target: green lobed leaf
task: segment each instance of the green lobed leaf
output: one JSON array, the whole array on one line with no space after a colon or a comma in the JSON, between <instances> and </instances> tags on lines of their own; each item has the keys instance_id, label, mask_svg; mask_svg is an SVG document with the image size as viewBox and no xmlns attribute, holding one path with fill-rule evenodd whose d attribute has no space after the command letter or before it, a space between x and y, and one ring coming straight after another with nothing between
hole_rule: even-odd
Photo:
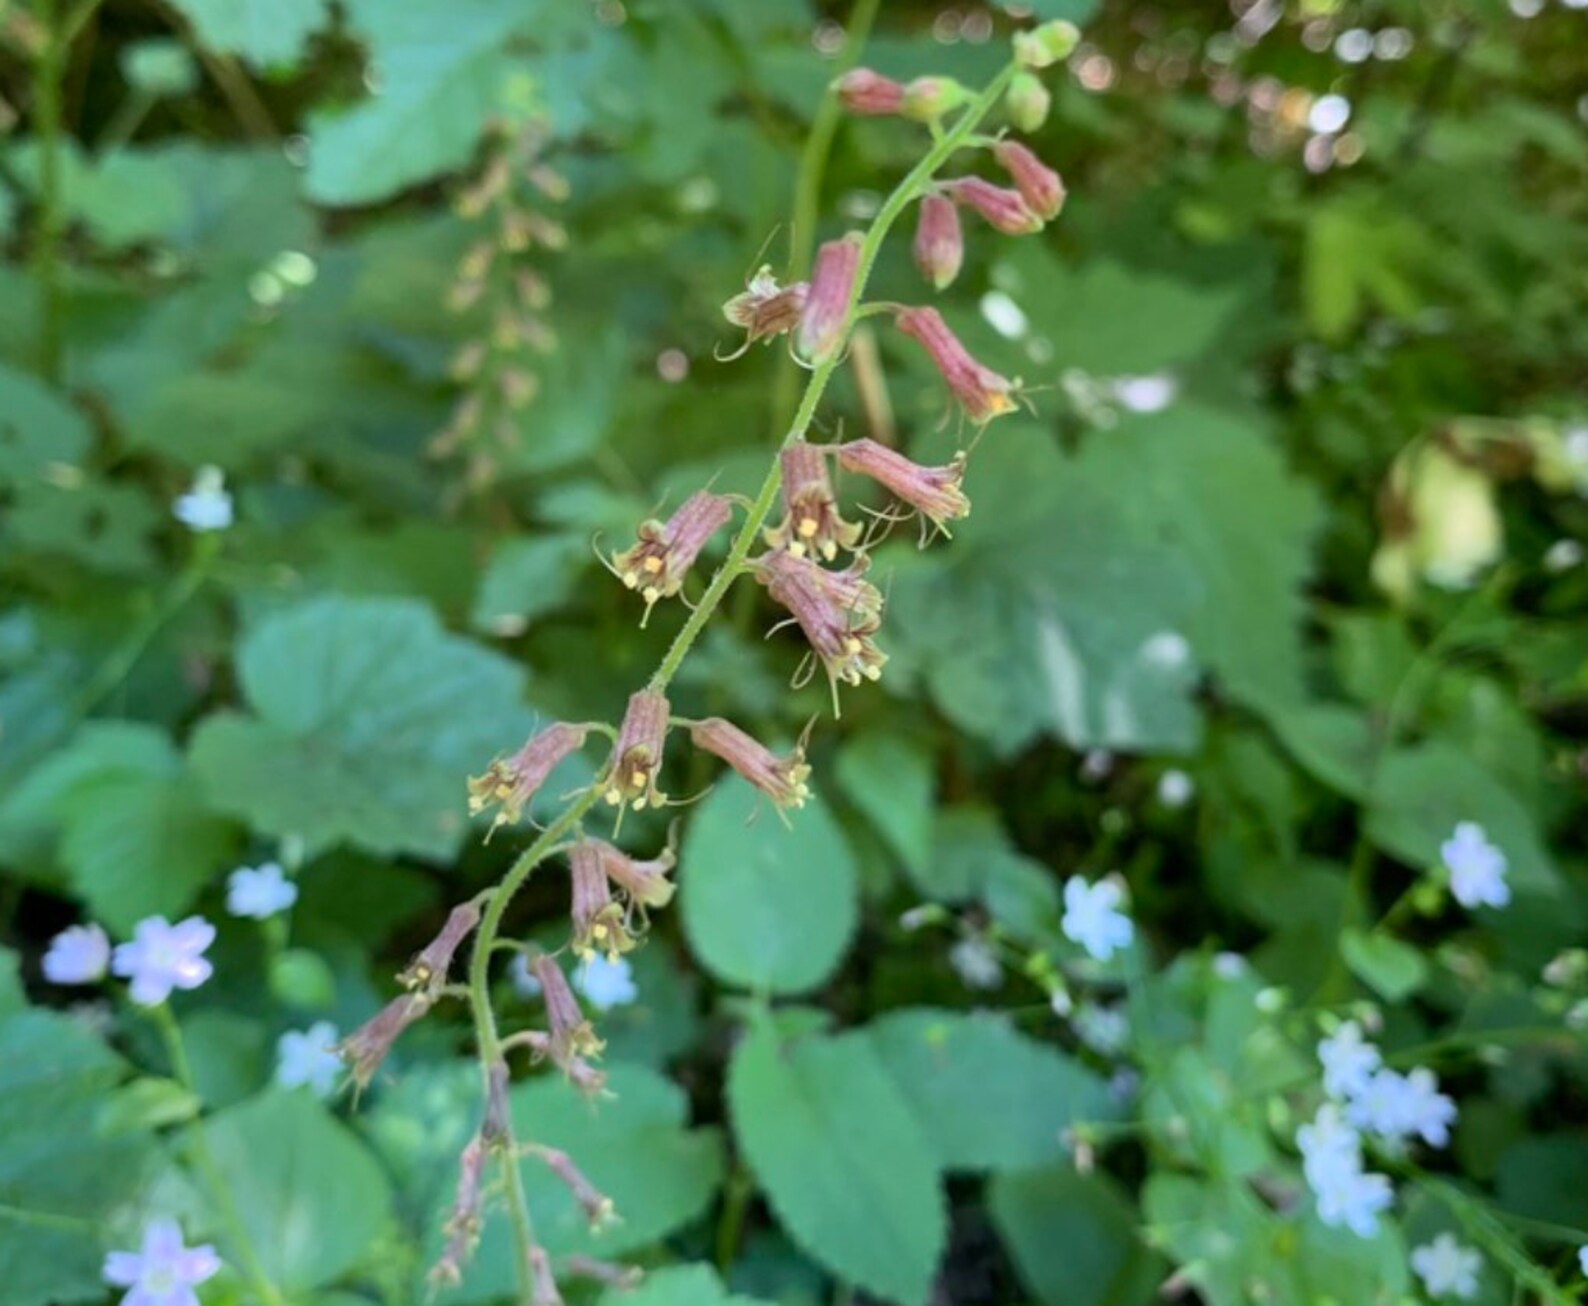
<instances>
[{"instance_id":1,"label":"green lobed leaf","mask_svg":"<svg viewBox=\"0 0 1588 1306\"><path fill-rule=\"evenodd\" d=\"M380 89L371 99L339 112L316 110L309 117L310 154L305 186L313 201L334 206L369 205L466 163L488 118L503 107L501 91L513 64L502 50L508 36L531 21L537 7L507 0L454 0L442 7L388 5L376 0L360 0L349 5L351 24L369 39L372 71Z\"/></svg>"},{"instance_id":2,"label":"green lobed leaf","mask_svg":"<svg viewBox=\"0 0 1588 1306\"><path fill-rule=\"evenodd\" d=\"M135 1202L151 1155L148 1133L140 1128L105 1136L95 1127L124 1072L123 1065L81 1022L41 1010L14 1010L0 1021L0 1173L0 1281L6 1306L40 1306L103 1299L101 1228L118 1207Z\"/></svg>"},{"instance_id":3,"label":"green lobed leaf","mask_svg":"<svg viewBox=\"0 0 1588 1306\"><path fill-rule=\"evenodd\" d=\"M1289 474L1261 428L1244 417L1187 404L1156 414L1131 416L1066 459L1044 431L1018 424L983 446L971 462L966 486L974 502L997 505L994 512L972 514L944 556L901 560L892 591L889 630L903 673L923 672L936 702L953 721L1009 754L1039 733L1054 734L1073 747L1185 751L1196 742L1200 726L1192 700L1198 663L1211 669L1230 695L1264 711L1302 697L1299 627L1315 501ZM1228 512L1232 494L1249 510Z\"/></svg>"},{"instance_id":4,"label":"green lobed leaf","mask_svg":"<svg viewBox=\"0 0 1588 1306\"><path fill-rule=\"evenodd\" d=\"M1023 1036L1000 1016L917 1009L891 1012L867 1025L865 1032L906 1100L944 1169L1012 1170L1069 1157L1065 1132L1078 1122L1106 1121L1119 1115L1104 1080L1066 1055Z\"/></svg>"},{"instance_id":5,"label":"green lobed leaf","mask_svg":"<svg viewBox=\"0 0 1588 1306\"><path fill-rule=\"evenodd\" d=\"M1385 758L1376 777L1369 812L1369 834L1381 848L1417 868L1436 865L1440 847L1461 821L1476 821L1504 853L1508 863L1508 881L1517 894L1547 895L1559 886L1559 874L1542 839L1535 818L1513 794L1468 753L1445 742L1438 741L1396 751Z\"/></svg>"},{"instance_id":6,"label":"green lobed leaf","mask_svg":"<svg viewBox=\"0 0 1588 1306\"><path fill-rule=\"evenodd\" d=\"M1369 933L1356 929L1346 929L1339 939L1340 952L1351 972L1389 1002L1400 1002L1422 987L1428 978L1429 966L1422 954L1414 947L1383 933Z\"/></svg>"},{"instance_id":7,"label":"green lobed leaf","mask_svg":"<svg viewBox=\"0 0 1588 1306\"><path fill-rule=\"evenodd\" d=\"M924 747L892 733L866 732L849 741L837 756L836 773L847 798L856 805L881 833L896 856L918 877L931 859L935 778L930 754Z\"/></svg>"},{"instance_id":8,"label":"green lobed leaf","mask_svg":"<svg viewBox=\"0 0 1588 1306\"><path fill-rule=\"evenodd\" d=\"M707 1265L677 1265L647 1272L637 1289L611 1288L601 1297L601 1306L764 1306L760 1299L729 1293L715 1270Z\"/></svg>"},{"instance_id":9,"label":"green lobed leaf","mask_svg":"<svg viewBox=\"0 0 1588 1306\"><path fill-rule=\"evenodd\" d=\"M440 857L453 851L465 828L465 780L508 744L522 739L533 722L521 703L522 674L514 665L442 629L427 606L408 600L315 598L266 619L242 640L238 675L253 713L224 712L202 721L191 743L192 764L216 806L246 819L262 834L300 837L316 849L344 840L378 853L407 852Z\"/></svg>"},{"instance_id":10,"label":"green lobed leaf","mask_svg":"<svg viewBox=\"0 0 1588 1306\"><path fill-rule=\"evenodd\" d=\"M389 1219L391 1196L387 1178L366 1145L330 1114L326 1107L306 1092L271 1091L219 1113L202 1126L221 1181L226 1185L242 1226L270 1279L289 1293L300 1293L332 1282L358 1262Z\"/></svg>"},{"instance_id":11,"label":"green lobed leaf","mask_svg":"<svg viewBox=\"0 0 1588 1306\"><path fill-rule=\"evenodd\" d=\"M864 1033L834 1038L815 1035L784 1041L769 1023L750 1030L735 1052L727 1080L730 1113L736 1139L784 1228L809 1254L867 1292L909 1306L925 1302L946 1240L945 1214L933 1150L902 1093Z\"/></svg>"},{"instance_id":12,"label":"green lobed leaf","mask_svg":"<svg viewBox=\"0 0 1588 1306\"><path fill-rule=\"evenodd\" d=\"M994 1224L1013 1258L1022 1280L1044 1306L1131 1306L1152 1301L1163 1274L1162 1265L1141 1246L1132 1210L1113 1181L1101 1174L1084 1175L1068 1162L1045 1169L996 1176L989 1189L988 1206Z\"/></svg>"},{"instance_id":13,"label":"green lobed leaf","mask_svg":"<svg viewBox=\"0 0 1588 1306\"><path fill-rule=\"evenodd\" d=\"M836 968L856 927L858 886L854 856L818 794L790 816L790 826L783 826L765 798L744 781L735 776L722 779L693 818L684 839L679 871L682 922L693 953L720 981L778 994L805 992L826 980Z\"/></svg>"},{"instance_id":14,"label":"green lobed leaf","mask_svg":"<svg viewBox=\"0 0 1588 1306\"><path fill-rule=\"evenodd\" d=\"M298 64L310 36L327 24L329 14L328 0L172 0L173 5L190 20L200 44L215 52L238 55L257 68Z\"/></svg>"}]
</instances>

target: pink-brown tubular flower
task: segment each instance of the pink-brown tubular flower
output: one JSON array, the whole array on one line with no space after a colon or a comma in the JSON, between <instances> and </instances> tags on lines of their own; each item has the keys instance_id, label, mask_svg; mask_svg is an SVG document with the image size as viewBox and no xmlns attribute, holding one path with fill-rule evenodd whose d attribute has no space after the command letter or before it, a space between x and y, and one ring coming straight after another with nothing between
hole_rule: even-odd
<instances>
[{"instance_id":1,"label":"pink-brown tubular flower","mask_svg":"<svg viewBox=\"0 0 1588 1306\"><path fill-rule=\"evenodd\" d=\"M477 814L493 803L501 805L491 827L519 821L524 808L559 763L583 745L588 730L585 726L557 723L536 732L511 758L494 760L485 774L468 780L470 813Z\"/></svg>"},{"instance_id":2,"label":"pink-brown tubular flower","mask_svg":"<svg viewBox=\"0 0 1588 1306\"><path fill-rule=\"evenodd\" d=\"M852 567L842 572L826 572L813 561L784 552L773 552L759 560L755 573L776 601L783 605L801 628L814 654L820 659L831 680L857 685L864 679L879 680L886 657L876 647L872 637L880 627L881 593L860 577L860 567Z\"/></svg>"},{"instance_id":3,"label":"pink-brown tubular flower","mask_svg":"<svg viewBox=\"0 0 1588 1306\"><path fill-rule=\"evenodd\" d=\"M862 238L858 233L850 233L840 239L824 243L818 251L809 291L800 321L796 344L799 356L813 366L822 364L831 358L841 346L858 270Z\"/></svg>"},{"instance_id":4,"label":"pink-brown tubular flower","mask_svg":"<svg viewBox=\"0 0 1588 1306\"><path fill-rule=\"evenodd\" d=\"M606 801L615 807L627 803L638 810L648 806L662 806L666 800L655 784L655 778L661 764L671 707L664 695L646 690L632 695L615 744L611 763L603 782Z\"/></svg>"},{"instance_id":5,"label":"pink-brown tubular flower","mask_svg":"<svg viewBox=\"0 0 1588 1306\"><path fill-rule=\"evenodd\" d=\"M995 229L1008 235L1027 235L1041 230L1044 220L1032 209L1018 190L1000 187L979 177L965 177L944 182L942 189L956 202L973 208Z\"/></svg>"},{"instance_id":6,"label":"pink-brown tubular flower","mask_svg":"<svg viewBox=\"0 0 1588 1306\"><path fill-rule=\"evenodd\" d=\"M666 906L674 895L676 886L668 877L676 865L676 856L670 848L664 850L658 857L644 861L631 857L612 845L598 840L592 840L601 851L603 869L611 883L627 901L631 913L638 912L643 916L648 909Z\"/></svg>"},{"instance_id":7,"label":"pink-brown tubular flower","mask_svg":"<svg viewBox=\"0 0 1588 1306\"><path fill-rule=\"evenodd\" d=\"M885 116L899 113L904 99L905 87L902 83L865 68L855 68L838 78L833 85L840 102L848 112L861 116Z\"/></svg>"},{"instance_id":8,"label":"pink-brown tubular flower","mask_svg":"<svg viewBox=\"0 0 1588 1306\"><path fill-rule=\"evenodd\" d=\"M921 199L913 247L914 262L922 277L937 289L944 289L956 279L963 263L964 249L963 232L957 208L953 201L943 195L929 194Z\"/></svg>"},{"instance_id":9,"label":"pink-brown tubular flower","mask_svg":"<svg viewBox=\"0 0 1588 1306\"><path fill-rule=\"evenodd\" d=\"M788 332L796 326L804 309L810 285L802 281L782 288L768 267L764 266L757 271L746 290L728 301L722 308L727 321L746 330L745 348L759 341L766 340Z\"/></svg>"},{"instance_id":10,"label":"pink-brown tubular flower","mask_svg":"<svg viewBox=\"0 0 1588 1306\"><path fill-rule=\"evenodd\" d=\"M439 997L446 982L454 955L464 940L475 928L481 918L481 909L477 902L469 901L453 908L438 935L410 961L398 978L409 990L422 990L433 1000Z\"/></svg>"},{"instance_id":11,"label":"pink-brown tubular flower","mask_svg":"<svg viewBox=\"0 0 1588 1306\"><path fill-rule=\"evenodd\" d=\"M531 969L541 988L547 1012L550 1040L550 1057L561 1067L574 1058L599 1055L604 1045L583 1015L565 975L556 960L543 952L532 961Z\"/></svg>"},{"instance_id":12,"label":"pink-brown tubular flower","mask_svg":"<svg viewBox=\"0 0 1588 1306\"><path fill-rule=\"evenodd\" d=\"M423 991L403 994L394 999L372 1018L336 1045L335 1051L350 1067L354 1080L360 1088L367 1086L401 1034L430 1010L434 1001Z\"/></svg>"},{"instance_id":13,"label":"pink-brown tubular flower","mask_svg":"<svg viewBox=\"0 0 1588 1306\"><path fill-rule=\"evenodd\" d=\"M636 942L628 927L624 907L612 899L605 860L607 846L598 840L586 839L576 843L569 853L572 904L571 913L573 926L572 947L577 955L586 959L598 952L604 953L610 961L633 948Z\"/></svg>"},{"instance_id":14,"label":"pink-brown tubular flower","mask_svg":"<svg viewBox=\"0 0 1588 1306\"><path fill-rule=\"evenodd\" d=\"M786 512L782 523L764 532L767 543L775 549L786 549L799 557L812 549L828 560L833 559L840 548L852 549L860 538L861 526L847 522L840 515L827 467L827 450L801 440L788 445L780 454L782 495Z\"/></svg>"},{"instance_id":15,"label":"pink-brown tubular flower","mask_svg":"<svg viewBox=\"0 0 1588 1306\"><path fill-rule=\"evenodd\" d=\"M935 467L920 465L894 450L871 439L859 439L835 447L840 467L872 478L941 529L947 522L968 516L970 504L961 487L964 474L964 454L957 455L949 465Z\"/></svg>"},{"instance_id":16,"label":"pink-brown tubular flower","mask_svg":"<svg viewBox=\"0 0 1588 1306\"><path fill-rule=\"evenodd\" d=\"M896 314L895 321L900 330L920 343L972 421L981 424L1013 410L1016 406L1012 396L1014 386L1008 379L976 362L947 326L938 312L931 307L904 308Z\"/></svg>"},{"instance_id":17,"label":"pink-brown tubular flower","mask_svg":"<svg viewBox=\"0 0 1588 1306\"><path fill-rule=\"evenodd\" d=\"M766 795L779 809L800 808L807 802L810 791L808 781L811 769L805 760L804 745L798 745L787 757L780 757L733 723L718 716L695 722L691 728L691 738L696 746L722 759L739 775Z\"/></svg>"},{"instance_id":18,"label":"pink-brown tubular flower","mask_svg":"<svg viewBox=\"0 0 1588 1306\"><path fill-rule=\"evenodd\" d=\"M1026 205L1041 219L1050 220L1058 215L1065 201L1066 190L1059 174L1041 161L1029 148L1013 140L1002 140L993 148L995 160L1009 174Z\"/></svg>"},{"instance_id":19,"label":"pink-brown tubular flower","mask_svg":"<svg viewBox=\"0 0 1588 1306\"><path fill-rule=\"evenodd\" d=\"M459 1174L454 1202L443 1230L447 1239L442 1255L430 1273L429 1279L433 1287L456 1285L461 1281L463 1268L469 1259L478 1240L483 1223L483 1173L486 1160L486 1149L479 1135L475 1135L464 1148L459 1160Z\"/></svg>"},{"instance_id":20,"label":"pink-brown tubular flower","mask_svg":"<svg viewBox=\"0 0 1588 1306\"><path fill-rule=\"evenodd\" d=\"M704 491L696 491L664 522L649 520L639 526L637 543L628 550L613 555L612 567L625 586L638 591L649 609L659 600L679 593L688 572L710 539L732 518L730 499Z\"/></svg>"}]
</instances>

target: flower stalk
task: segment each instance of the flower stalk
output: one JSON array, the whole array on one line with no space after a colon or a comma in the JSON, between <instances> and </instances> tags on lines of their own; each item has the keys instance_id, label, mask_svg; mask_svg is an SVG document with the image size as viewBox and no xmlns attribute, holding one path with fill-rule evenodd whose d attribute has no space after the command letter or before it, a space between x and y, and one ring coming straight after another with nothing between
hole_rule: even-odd
<instances>
[{"instance_id":1,"label":"flower stalk","mask_svg":"<svg viewBox=\"0 0 1588 1306\"><path fill-rule=\"evenodd\" d=\"M810 372L803 395L778 445L778 453L807 436L830 381L844 358L844 345L860 316L862 298L885 238L908 208L926 194L938 170L973 137L976 128L1001 99L1020 68L1010 62L935 139L928 150L889 195L859 243L853 279L832 348ZM507 906L535 869L555 849L576 835L585 817L603 797L603 786L593 784L576 796L515 861L489 897L477 929L469 967L468 990L484 1084L488 1091L490 1067L502 1059L503 1042L489 998L489 964ZM721 563L645 687L646 694L663 696L734 582L750 571L749 556L777 503L782 481L782 461L775 456ZM532 1268L544 1264L544 1253L536 1242L518 1162L520 1148L510 1139L500 1158L518 1265L526 1273L522 1296L533 1299L536 1289Z\"/></svg>"}]
</instances>

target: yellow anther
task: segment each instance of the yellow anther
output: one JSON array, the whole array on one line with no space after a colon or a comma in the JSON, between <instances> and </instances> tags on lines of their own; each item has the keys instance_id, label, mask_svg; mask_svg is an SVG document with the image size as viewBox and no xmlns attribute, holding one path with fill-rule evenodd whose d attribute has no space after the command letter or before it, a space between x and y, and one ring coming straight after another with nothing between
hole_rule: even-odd
<instances>
[{"instance_id":1,"label":"yellow anther","mask_svg":"<svg viewBox=\"0 0 1588 1306\"><path fill-rule=\"evenodd\" d=\"M819 523L817 519L809 517L805 517L798 522L797 529L799 534L806 539L813 537L819 531Z\"/></svg>"},{"instance_id":2,"label":"yellow anther","mask_svg":"<svg viewBox=\"0 0 1588 1306\"><path fill-rule=\"evenodd\" d=\"M651 554L644 559L642 565L646 571L654 575L662 571L663 567L663 563L660 557Z\"/></svg>"}]
</instances>

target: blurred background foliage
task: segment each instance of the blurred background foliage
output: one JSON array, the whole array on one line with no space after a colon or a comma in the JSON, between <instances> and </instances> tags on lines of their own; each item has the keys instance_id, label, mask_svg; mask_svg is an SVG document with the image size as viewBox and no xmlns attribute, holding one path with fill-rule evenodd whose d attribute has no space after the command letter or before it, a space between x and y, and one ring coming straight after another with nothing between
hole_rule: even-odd
<instances>
[{"instance_id":1,"label":"blurred background foliage","mask_svg":"<svg viewBox=\"0 0 1588 1306\"><path fill-rule=\"evenodd\" d=\"M814 732L816 802L787 834L727 783L683 816L681 902L634 961L640 998L607 1018L616 1101L594 1119L547 1079L517 1089L526 1130L579 1156L626 1216L600 1254L717 1261L737 1290L791 1302L825 1299L828 1273L892 1301L1140 1301L1171 1268L1157 1259L1217 1261L1194 1229L1229 1233L1245 1260L1198 1287L1211 1300L1315 1301L1306 1266L1352 1303L1406 1289L1385 1253L1276 1242L1242 1186L1200 1189L1128 1142L1109 1155L1112 1178L1075 1173L1057 1143L1066 1120L1108 1118L1110 1057L1082 1044L1015 965L972 993L949 960L956 938L1057 949L1058 882L1076 869L1125 871L1139 924L1158 958L1241 951L1269 986L1389 999L1394 1040L1539 1023L1538 972L1588 924L1583 782L1588 778L1588 399L1588 11L1556 0L925 3L887 0L864 60L889 75L991 76L1029 12L1085 24L1034 146L1065 173L1070 204L1041 237L972 241L945 312L980 359L1025 381L1032 405L980 439L966 485L976 509L949 544L890 539L875 563L889 593L886 678ZM226 922L214 984L182 1014L220 1157L282 1283L309 1301L408 1300L435 1253L454 1162L476 1111L465 1024L431 1020L359 1114L260 1091L276 1034L321 1014L350 1029L453 902L501 874L522 836L467 831L462 781L545 717L610 719L658 659L681 617L663 604L650 622L594 557L694 488L752 489L793 406L795 369L777 348L719 361L736 344L719 308L755 270L863 221L924 146L919 131L892 121L837 121L817 194L795 191L848 10L807 0L0 0L0 722L0 859L10 969L32 985L42 943L81 913L124 935L141 916L217 909L230 867L280 855L302 880L290 951ZM160 1066L135 1023L73 1021L29 1008L14 981L5 1002L0 1211L0 1301L93 1300L101 1235L26 1219L36 1209L122 1229L150 1184L181 1187L132 1064ZM1468 1066L1453 1171L1518 1217L1585 1227L1582 1047ZM730 715L766 739L791 739L825 707L825 687L788 688L797 655L746 586L679 680L679 710ZM824 435L875 435L939 462L960 438L926 361L888 335L867 333L818 419ZM1481 926L1416 919L1395 955L1338 944L1400 897L1459 819L1480 819L1511 856L1516 903ZM847 1031L780 1065L761 1027L728 1060L744 995L802 995ZM929 1009L956 1053L901 1138L888 1136ZM211 465L237 498L232 530L192 535L170 506ZM565 890L547 874L513 910L518 933L555 940ZM458 1302L507 1292L506 1246L490 1234ZM648 1303L728 1301L705 1269L659 1278ZM1201 980L1170 970L1160 980L1189 1040L1201 1038ZM587 1250L567 1202L546 1188L541 1228L557 1254ZM878 294L924 300L901 236L883 256ZM922 901L943 905L947 929L911 933L894 922ZM702 790L712 773L680 755L672 793Z\"/></svg>"}]
</instances>

